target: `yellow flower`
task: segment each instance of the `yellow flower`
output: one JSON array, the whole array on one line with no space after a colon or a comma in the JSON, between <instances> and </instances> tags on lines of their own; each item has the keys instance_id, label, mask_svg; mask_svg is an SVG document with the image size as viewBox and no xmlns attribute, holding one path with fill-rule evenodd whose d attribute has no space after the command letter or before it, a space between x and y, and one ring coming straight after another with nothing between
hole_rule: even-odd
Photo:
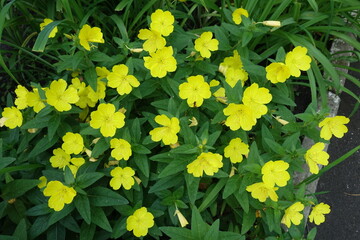
<instances>
[{"instance_id":1,"label":"yellow flower","mask_svg":"<svg viewBox=\"0 0 360 240\"><path fill-rule=\"evenodd\" d=\"M213 33L211 32L203 32L200 37L195 40L195 46L194 46L196 51L200 52L201 57L206 58L210 58L211 54L210 50L211 51L215 51L219 49L218 48L219 41L215 39L212 39L213 35Z\"/></svg>"},{"instance_id":2,"label":"yellow flower","mask_svg":"<svg viewBox=\"0 0 360 240\"><path fill-rule=\"evenodd\" d=\"M85 108L88 106L90 107L94 107L97 101L93 101L88 97L89 93L89 89L84 82L81 82L79 78L75 77L76 78L72 78L72 84L69 86L71 86L78 90L76 91L78 92L79 100L74 104L77 106L84 109Z\"/></svg>"},{"instance_id":3,"label":"yellow flower","mask_svg":"<svg viewBox=\"0 0 360 240\"><path fill-rule=\"evenodd\" d=\"M292 222L294 225L298 225L300 224L302 219L303 219L303 214L299 213L304 209L304 205L302 203L298 202L297 202L293 204L285 210L285 213L281 221L281 223L285 224L288 228L290 228Z\"/></svg>"},{"instance_id":4,"label":"yellow flower","mask_svg":"<svg viewBox=\"0 0 360 240\"><path fill-rule=\"evenodd\" d=\"M266 72L266 78L275 84L276 83L282 83L286 81L290 76L290 70L288 66L283 63L277 62L273 62L275 63L272 63L265 68Z\"/></svg>"},{"instance_id":5,"label":"yellow flower","mask_svg":"<svg viewBox=\"0 0 360 240\"><path fill-rule=\"evenodd\" d=\"M266 184L262 182L258 182L260 183L255 183L246 187L246 191L251 192L251 196L255 199L257 199L261 202L265 202L268 197L273 201L278 201L278 197L276 193L276 190L278 190L278 187L271 187Z\"/></svg>"},{"instance_id":6,"label":"yellow flower","mask_svg":"<svg viewBox=\"0 0 360 240\"><path fill-rule=\"evenodd\" d=\"M243 94L243 97L242 102L249 107L254 110L253 112L256 118L260 118L261 116L266 114L268 110L265 104L269 103L272 99L272 96L267 88L259 88L258 84L254 83L252 85L246 88Z\"/></svg>"},{"instance_id":7,"label":"yellow flower","mask_svg":"<svg viewBox=\"0 0 360 240\"><path fill-rule=\"evenodd\" d=\"M349 123L350 119L346 117L342 116L337 116L333 117L330 117L326 118L318 124L320 128L321 126L320 137L326 140L330 140L333 134L336 138L341 138L345 135L344 134L348 132L348 128L344 125L348 123Z\"/></svg>"},{"instance_id":8,"label":"yellow flower","mask_svg":"<svg viewBox=\"0 0 360 240\"><path fill-rule=\"evenodd\" d=\"M122 160L120 159L128 160L132 154L131 146L130 143L123 139L119 139L113 138L115 139L111 139L110 143L110 147L114 149L111 152L111 156L115 158L117 160Z\"/></svg>"},{"instance_id":9,"label":"yellow flower","mask_svg":"<svg viewBox=\"0 0 360 240\"><path fill-rule=\"evenodd\" d=\"M27 95L27 102L29 107L33 107L34 112L38 113L39 112L44 108L45 108L45 105L42 99L41 98L37 88L35 88L34 87L33 92L29 92Z\"/></svg>"},{"instance_id":10,"label":"yellow flower","mask_svg":"<svg viewBox=\"0 0 360 240\"><path fill-rule=\"evenodd\" d=\"M48 202L48 206L56 211L61 211L64 207L65 204L69 204L74 200L72 199L76 196L76 192L73 187L68 187L64 185L59 181L50 181L47 185L43 192L44 196L46 196L50 197L49 201Z\"/></svg>"},{"instance_id":11,"label":"yellow flower","mask_svg":"<svg viewBox=\"0 0 360 240\"><path fill-rule=\"evenodd\" d=\"M165 47L166 43L166 39L161 36L160 32L158 32L152 29L142 29L139 31L138 38L140 38L142 40L146 40L143 45L143 49L146 51L150 52L154 52L158 49Z\"/></svg>"},{"instance_id":12,"label":"yellow flower","mask_svg":"<svg viewBox=\"0 0 360 240\"><path fill-rule=\"evenodd\" d=\"M5 126L11 129L13 129L22 125L23 119L22 112L21 114L20 110L15 107L11 106L13 107L5 107L2 113L2 117L0 120L0 127Z\"/></svg>"},{"instance_id":13,"label":"yellow flower","mask_svg":"<svg viewBox=\"0 0 360 240\"><path fill-rule=\"evenodd\" d=\"M54 106L56 110L60 112L65 111L67 111L71 109L71 103L75 103L78 102L79 98L78 94L76 89L72 87L67 88L67 84L65 80L62 79L51 81L50 88L46 90L45 94L47 99L47 103L52 106Z\"/></svg>"},{"instance_id":14,"label":"yellow flower","mask_svg":"<svg viewBox=\"0 0 360 240\"><path fill-rule=\"evenodd\" d=\"M71 158L70 162L72 163L69 165L68 166L70 169L74 177L75 177L78 170L80 166L83 166L81 165L85 164L85 159L81 157L77 158Z\"/></svg>"},{"instance_id":15,"label":"yellow flower","mask_svg":"<svg viewBox=\"0 0 360 240\"><path fill-rule=\"evenodd\" d=\"M36 186L41 189L42 188L44 188L47 184L47 178L45 176L41 176L39 179L41 182Z\"/></svg>"},{"instance_id":16,"label":"yellow flower","mask_svg":"<svg viewBox=\"0 0 360 240\"><path fill-rule=\"evenodd\" d=\"M151 213L146 210L148 209L144 207L140 207L142 208L136 210L133 214L134 215L129 216L126 221L126 229L129 231L133 231L133 234L137 237L139 237L146 236L148 232L148 229L154 226L154 217Z\"/></svg>"},{"instance_id":17,"label":"yellow flower","mask_svg":"<svg viewBox=\"0 0 360 240\"><path fill-rule=\"evenodd\" d=\"M40 25L40 30L42 31L46 26L52 22L53 22L53 20L48 18L45 18L43 22ZM58 32L58 29L56 25L51 32L50 31L49 38L51 38L55 37L56 33Z\"/></svg>"},{"instance_id":18,"label":"yellow flower","mask_svg":"<svg viewBox=\"0 0 360 240\"><path fill-rule=\"evenodd\" d=\"M173 48L171 46L169 47L165 47L161 49L159 49L155 52L154 53L150 53L150 56L142 58L144 59L144 66L148 69L149 69L152 76L161 78L166 76L167 72L174 72L177 67L176 63L177 65L176 59L172 56L173 52Z\"/></svg>"},{"instance_id":19,"label":"yellow flower","mask_svg":"<svg viewBox=\"0 0 360 240\"><path fill-rule=\"evenodd\" d=\"M226 71L225 76L225 80L232 88L235 87L235 86L238 81L241 81L242 86L244 86L244 83L247 79L248 81L248 73L243 69L228 68Z\"/></svg>"},{"instance_id":20,"label":"yellow flower","mask_svg":"<svg viewBox=\"0 0 360 240\"><path fill-rule=\"evenodd\" d=\"M79 33L79 35L80 45L84 47L86 50L90 51L90 47L91 47L89 43L104 43L103 35L100 28L96 27L90 27L89 25L85 24L81 29Z\"/></svg>"},{"instance_id":21,"label":"yellow flower","mask_svg":"<svg viewBox=\"0 0 360 240\"><path fill-rule=\"evenodd\" d=\"M314 222L316 225L320 225L321 223L325 222L325 218L324 214L329 214L331 210L330 211L330 207L328 204L320 203L312 208L312 212L310 213L309 218L310 222Z\"/></svg>"},{"instance_id":22,"label":"yellow flower","mask_svg":"<svg viewBox=\"0 0 360 240\"><path fill-rule=\"evenodd\" d=\"M163 125L163 127L158 127L150 131L149 134L151 135L151 139L154 141L161 141L166 145L174 144L178 141L178 137L177 134L180 130L179 119L175 117L170 118L163 114L161 115L157 115L155 118L155 122L161 125Z\"/></svg>"},{"instance_id":23,"label":"yellow flower","mask_svg":"<svg viewBox=\"0 0 360 240\"><path fill-rule=\"evenodd\" d=\"M307 48L299 46L298 46L286 54L285 61L285 63L288 67L292 76L299 77L301 73L300 70L305 71L309 69L310 69L311 58L307 55Z\"/></svg>"},{"instance_id":24,"label":"yellow flower","mask_svg":"<svg viewBox=\"0 0 360 240\"><path fill-rule=\"evenodd\" d=\"M122 186L127 190L131 189L131 188L135 183L135 181L133 177L135 175L135 171L132 168L128 167L123 168L119 167L115 167L115 168L111 170L110 174L112 177L112 179L110 181L110 185L114 190L118 190Z\"/></svg>"},{"instance_id":25,"label":"yellow flower","mask_svg":"<svg viewBox=\"0 0 360 240\"><path fill-rule=\"evenodd\" d=\"M110 72L106 67L96 67L95 69L98 77L97 79L98 81L103 79L107 78L107 77Z\"/></svg>"},{"instance_id":26,"label":"yellow flower","mask_svg":"<svg viewBox=\"0 0 360 240\"><path fill-rule=\"evenodd\" d=\"M19 110L24 109L28 107L28 96L29 92L24 86L18 85L15 91L17 98L15 100L15 104Z\"/></svg>"},{"instance_id":27,"label":"yellow flower","mask_svg":"<svg viewBox=\"0 0 360 240\"><path fill-rule=\"evenodd\" d=\"M174 24L175 19L173 15L168 11L164 11L160 9L158 9L153 13L151 15L151 20L150 29L158 32L163 36L167 36L171 34L173 32L174 28L173 24Z\"/></svg>"},{"instance_id":28,"label":"yellow flower","mask_svg":"<svg viewBox=\"0 0 360 240\"><path fill-rule=\"evenodd\" d=\"M88 86L86 87L88 92L87 96L91 101L91 102L95 103L100 99L104 99L106 94L105 92L106 90L106 84L102 81L98 80L97 83L97 88L96 93L91 86Z\"/></svg>"},{"instance_id":29,"label":"yellow flower","mask_svg":"<svg viewBox=\"0 0 360 240\"><path fill-rule=\"evenodd\" d=\"M242 154L243 155L248 155L249 151L249 146L243 142L242 141L240 138L235 138L230 141L229 145L225 147L224 152L224 156L231 159L229 160L233 163L237 163L242 162L243 158Z\"/></svg>"},{"instance_id":30,"label":"yellow flower","mask_svg":"<svg viewBox=\"0 0 360 240\"><path fill-rule=\"evenodd\" d=\"M97 110L92 112L91 115L90 126L95 129L101 128L100 129L101 134L105 137L111 137L115 135L116 129L121 128L125 125L125 116L123 113L119 112L115 112L115 107L113 104L109 103L102 103L98 106Z\"/></svg>"},{"instance_id":31,"label":"yellow flower","mask_svg":"<svg viewBox=\"0 0 360 240\"><path fill-rule=\"evenodd\" d=\"M287 185L287 181L290 180L290 174L286 171L289 167L289 163L282 161L284 160L279 160L277 161L269 161L264 164L261 170L262 175L263 173L262 179L264 183L270 187L274 187L276 185L275 184L280 187L283 187Z\"/></svg>"},{"instance_id":32,"label":"yellow flower","mask_svg":"<svg viewBox=\"0 0 360 240\"><path fill-rule=\"evenodd\" d=\"M241 58L237 50L234 50L233 52L233 56L224 58L223 62L219 64L219 71L225 75L227 70L227 69L231 68L236 69L242 69L243 67L243 62L242 64Z\"/></svg>"},{"instance_id":33,"label":"yellow flower","mask_svg":"<svg viewBox=\"0 0 360 240\"><path fill-rule=\"evenodd\" d=\"M55 155L50 158L50 162L52 167L57 168L63 169L64 167L69 165L71 159L70 154L67 154L63 149L59 148L56 149L55 150L54 148L53 153Z\"/></svg>"},{"instance_id":34,"label":"yellow flower","mask_svg":"<svg viewBox=\"0 0 360 240\"><path fill-rule=\"evenodd\" d=\"M249 17L248 11L247 10L242 8L239 8L235 10L232 14L232 18L236 25L237 24L241 24L242 20L242 16Z\"/></svg>"},{"instance_id":35,"label":"yellow flower","mask_svg":"<svg viewBox=\"0 0 360 240\"><path fill-rule=\"evenodd\" d=\"M219 170L223 165L222 158L223 158L220 154L216 153L206 152L208 153L202 152L194 161L187 165L187 172L194 175L192 176L199 177L203 176L204 171L206 175L212 176L219 171Z\"/></svg>"},{"instance_id":36,"label":"yellow flower","mask_svg":"<svg viewBox=\"0 0 360 240\"><path fill-rule=\"evenodd\" d=\"M256 123L256 118L255 118L253 110L249 107L243 104L237 104L231 103L223 110L224 116L228 116L225 122L225 125L230 127L230 129L234 131L237 130L241 128L246 131L249 131Z\"/></svg>"},{"instance_id":37,"label":"yellow flower","mask_svg":"<svg viewBox=\"0 0 360 240\"><path fill-rule=\"evenodd\" d=\"M67 154L73 154L71 153L78 154L83 150L84 146L84 144L83 139L81 135L77 133L67 132L62 138L63 141L62 148Z\"/></svg>"},{"instance_id":38,"label":"yellow flower","mask_svg":"<svg viewBox=\"0 0 360 240\"><path fill-rule=\"evenodd\" d=\"M220 82L214 79L210 81L209 86L212 87L219 86L220 84Z\"/></svg>"},{"instance_id":39,"label":"yellow flower","mask_svg":"<svg viewBox=\"0 0 360 240\"><path fill-rule=\"evenodd\" d=\"M325 147L325 144L321 142L315 144L308 150L307 151L305 155L305 159L309 167L310 172L316 174L319 172L319 168L318 164L324 165L324 166L328 165L329 154L327 152L323 151Z\"/></svg>"},{"instance_id":40,"label":"yellow flower","mask_svg":"<svg viewBox=\"0 0 360 240\"><path fill-rule=\"evenodd\" d=\"M125 64L121 64L113 66L111 74L110 72L107 77L108 81L108 85L112 88L116 88L118 93L121 95L128 94L130 93L133 87L138 87L140 84L138 80L132 75L128 75L128 68Z\"/></svg>"},{"instance_id":41,"label":"yellow flower","mask_svg":"<svg viewBox=\"0 0 360 240\"><path fill-rule=\"evenodd\" d=\"M203 76L199 75L195 76L191 76L187 78L187 82L180 84L179 89L179 94L180 98L185 99L187 99L187 102L190 107L199 107L203 104L203 100L211 97L211 93L209 84L205 81Z\"/></svg>"}]
</instances>

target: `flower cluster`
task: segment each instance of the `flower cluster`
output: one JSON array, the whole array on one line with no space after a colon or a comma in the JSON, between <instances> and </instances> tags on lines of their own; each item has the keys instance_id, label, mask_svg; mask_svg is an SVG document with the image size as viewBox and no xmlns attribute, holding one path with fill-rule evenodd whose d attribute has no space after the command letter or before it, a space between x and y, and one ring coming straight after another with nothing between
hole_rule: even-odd
<instances>
[{"instance_id":1,"label":"flower cluster","mask_svg":"<svg viewBox=\"0 0 360 240\"><path fill-rule=\"evenodd\" d=\"M290 76L299 77L300 75L300 71L306 71L310 68L311 58L307 54L307 48L301 46L297 46L291 51L286 54L285 59L285 63L279 62L274 62L266 67L266 78L275 84L278 83L282 83L286 81Z\"/></svg>"},{"instance_id":2,"label":"flower cluster","mask_svg":"<svg viewBox=\"0 0 360 240\"><path fill-rule=\"evenodd\" d=\"M219 71L225 76L225 80L231 87L235 87L238 81L241 81L242 86L244 86L245 81L248 80L248 74L243 67L243 62L242 64L241 58L237 50L233 50L233 56L225 58L222 63L220 63L219 67Z\"/></svg>"}]
</instances>

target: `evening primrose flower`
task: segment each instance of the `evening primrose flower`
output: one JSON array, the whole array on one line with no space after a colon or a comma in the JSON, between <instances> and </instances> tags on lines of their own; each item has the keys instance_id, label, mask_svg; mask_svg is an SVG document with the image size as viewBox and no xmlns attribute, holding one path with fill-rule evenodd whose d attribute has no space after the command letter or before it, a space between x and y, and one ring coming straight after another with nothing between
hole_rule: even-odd
<instances>
[{"instance_id":1,"label":"evening primrose flower","mask_svg":"<svg viewBox=\"0 0 360 240\"><path fill-rule=\"evenodd\" d=\"M151 139L154 141L161 141L166 145L175 144L178 140L178 138L177 133L181 131L180 130L179 119L175 117L170 118L163 114L161 115L157 115L155 118L155 122L161 125L163 125L163 127L158 127L150 131L149 134L151 135Z\"/></svg>"},{"instance_id":2,"label":"evening primrose flower","mask_svg":"<svg viewBox=\"0 0 360 240\"><path fill-rule=\"evenodd\" d=\"M249 131L256 123L256 119L252 109L244 104L239 104L231 103L223 110L224 116L228 116L225 122L225 125L230 127L230 129L234 131L240 129L240 128L246 131Z\"/></svg>"},{"instance_id":3,"label":"evening primrose flower","mask_svg":"<svg viewBox=\"0 0 360 240\"><path fill-rule=\"evenodd\" d=\"M228 57L224 58L223 62L219 64L219 71L225 75L227 70L227 69L231 68L235 69L239 69L243 68L243 64L240 56L237 50L234 50L233 52L233 56Z\"/></svg>"},{"instance_id":4,"label":"evening primrose flower","mask_svg":"<svg viewBox=\"0 0 360 240\"><path fill-rule=\"evenodd\" d=\"M43 192L44 196L50 197L49 201L48 202L48 206L56 211L61 211L64 207L65 204L70 204L73 200L77 193L76 192L73 187L68 187L64 185L59 181L50 181L47 185Z\"/></svg>"},{"instance_id":5,"label":"evening primrose flower","mask_svg":"<svg viewBox=\"0 0 360 240\"><path fill-rule=\"evenodd\" d=\"M321 126L320 137L326 140L330 140L333 134L336 138L341 138L345 135L344 134L348 132L348 128L344 125L348 123L349 123L350 119L344 116L337 116L333 117L330 117L326 118L318 124L320 128Z\"/></svg>"},{"instance_id":6,"label":"evening primrose flower","mask_svg":"<svg viewBox=\"0 0 360 240\"><path fill-rule=\"evenodd\" d=\"M275 84L280 82L281 83L285 82L290 76L290 70L288 66L283 63L277 62L273 62L275 63L272 63L265 68L266 72L266 78Z\"/></svg>"},{"instance_id":7,"label":"evening primrose flower","mask_svg":"<svg viewBox=\"0 0 360 240\"><path fill-rule=\"evenodd\" d=\"M242 20L242 16L249 17L248 11L247 10L242 8L239 8L235 10L232 14L232 19L237 25L241 24Z\"/></svg>"},{"instance_id":8,"label":"evening primrose flower","mask_svg":"<svg viewBox=\"0 0 360 240\"><path fill-rule=\"evenodd\" d=\"M198 177L202 177L204 172L205 172L206 175L212 176L219 171L219 170L223 165L222 158L223 158L220 154L216 153L206 152L208 153L202 152L194 161L187 165L187 169L188 173L193 174L193 176Z\"/></svg>"},{"instance_id":9,"label":"evening primrose flower","mask_svg":"<svg viewBox=\"0 0 360 240\"><path fill-rule=\"evenodd\" d=\"M248 80L248 73L243 69L228 68L226 71L225 76L225 80L232 88L236 85L238 81L241 81L242 86L244 86L245 81Z\"/></svg>"},{"instance_id":10,"label":"evening primrose flower","mask_svg":"<svg viewBox=\"0 0 360 240\"><path fill-rule=\"evenodd\" d=\"M270 187L274 187L276 185L275 184L280 187L284 187L290 179L290 174L286 171L289 167L288 163L282 160L277 160L279 161L269 161L264 164L261 170L262 175L263 173L262 179L264 183Z\"/></svg>"},{"instance_id":11,"label":"evening primrose flower","mask_svg":"<svg viewBox=\"0 0 360 240\"><path fill-rule=\"evenodd\" d=\"M106 94L106 85L103 81L99 80L97 80L97 88L95 92L91 86L87 86L87 93L88 91L87 97L92 101L90 102L96 103L98 100L103 99L105 98Z\"/></svg>"},{"instance_id":12,"label":"evening primrose flower","mask_svg":"<svg viewBox=\"0 0 360 240\"><path fill-rule=\"evenodd\" d=\"M151 77L152 76L161 78L166 76L167 72L174 72L177 67L176 63L177 64L176 60L173 56L173 49L170 45L170 47L165 47L161 49L158 49L156 52L150 53L150 56L144 57L144 65L146 68L150 70Z\"/></svg>"},{"instance_id":13,"label":"evening primrose flower","mask_svg":"<svg viewBox=\"0 0 360 240\"><path fill-rule=\"evenodd\" d=\"M298 202L297 202L293 204L285 210L285 213L281 221L281 223L285 224L289 229L291 225L291 224L298 225L300 225L301 221L303 218L303 214L301 213L300 212L304 210L304 206L302 203Z\"/></svg>"},{"instance_id":14,"label":"evening primrose flower","mask_svg":"<svg viewBox=\"0 0 360 240\"><path fill-rule=\"evenodd\" d=\"M324 203L321 203L313 207L311 212L309 216L309 218L310 222L314 222L316 225L320 225L321 223L325 222L325 214L329 214L331 210L329 205Z\"/></svg>"},{"instance_id":15,"label":"evening primrose flower","mask_svg":"<svg viewBox=\"0 0 360 240\"><path fill-rule=\"evenodd\" d=\"M115 135L116 129L121 128L125 125L125 115L121 112L115 112L115 107L113 104L109 103L102 103L98 106L97 110L92 112L90 116L91 118L90 122L90 126L95 129L101 128L100 129L101 134L105 137L111 137Z\"/></svg>"},{"instance_id":16,"label":"evening primrose flower","mask_svg":"<svg viewBox=\"0 0 360 240\"><path fill-rule=\"evenodd\" d=\"M211 51L215 51L219 49L218 48L219 41L215 39L212 39L213 35L213 33L211 32L203 32L200 37L195 40L195 45L194 47L196 51L200 52L201 57L206 58L210 58L211 54Z\"/></svg>"},{"instance_id":17,"label":"evening primrose flower","mask_svg":"<svg viewBox=\"0 0 360 240\"><path fill-rule=\"evenodd\" d=\"M71 164L67 166L70 168L70 169L74 177L75 175L76 177L76 174L80 166L83 166L81 165L85 164L85 159L81 157L76 157L78 158L71 158L70 162Z\"/></svg>"},{"instance_id":18,"label":"evening primrose flower","mask_svg":"<svg viewBox=\"0 0 360 240\"><path fill-rule=\"evenodd\" d=\"M258 84L257 83L253 83L252 85L246 88L243 94L242 102L246 105L253 109L253 112L256 118L260 118L262 115L266 114L268 110L265 104L269 103L272 99L272 96L267 88L259 88Z\"/></svg>"},{"instance_id":19,"label":"evening primrose flower","mask_svg":"<svg viewBox=\"0 0 360 240\"><path fill-rule=\"evenodd\" d=\"M68 154L61 148L56 148L58 149L54 149L53 152L54 155L51 157L50 158L50 162L52 167L57 168L63 169L64 167L69 165L70 163L71 158L70 154Z\"/></svg>"},{"instance_id":20,"label":"evening primrose flower","mask_svg":"<svg viewBox=\"0 0 360 240\"><path fill-rule=\"evenodd\" d=\"M2 113L2 117L0 120L0 127L5 126L11 129L13 129L22 125L23 119L22 112L21 114L20 110L13 106L11 107L5 107Z\"/></svg>"},{"instance_id":21,"label":"evening primrose flower","mask_svg":"<svg viewBox=\"0 0 360 240\"><path fill-rule=\"evenodd\" d=\"M77 133L67 132L62 138L63 141L62 148L67 154L78 154L83 150L84 146L84 144L83 139L81 135Z\"/></svg>"},{"instance_id":22,"label":"evening primrose flower","mask_svg":"<svg viewBox=\"0 0 360 240\"><path fill-rule=\"evenodd\" d=\"M166 43L166 39L161 36L160 32L158 32L152 29L142 29L139 31L138 38L140 38L142 40L146 40L143 45L143 49L146 51L150 52L154 52L158 49L165 47Z\"/></svg>"},{"instance_id":23,"label":"evening primrose flower","mask_svg":"<svg viewBox=\"0 0 360 240\"><path fill-rule=\"evenodd\" d=\"M316 174L319 172L319 168L318 164L324 165L324 166L328 165L329 154L327 152L323 151L325 147L325 144L321 142L314 144L305 154L305 160L309 167L309 171L314 174Z\"/></svg>"},{"instance_id":24,"label":"evening primrose flower","mask_svg":"<svg viewBox=\"0 0 360 240\"><path fill-rule=\"evenodd\" d=\"M285 61L286 66L288 67L292 76L299 77L301 73L300 70L305 71L309 70L310 68L311 59L307 54L307 48L299 46L298 46L286 54Z\"/></svg>"},{"instance_id":25,"label":"evening primrose flower","mask_svg":"<svg viewBox=\"0 0 360 240\"><path fill-rule=\"evenodd\" d=\"M227 100L225 88L222 87L220 88L215 92L213 94L214 97L216 97L216 100L224 104L228 103L227 102Z\"/></svg>"},{"instance_id":26,"label":"evening primrose flower","mask_svg":"<svg viewBox=\"0 0 360 240\"><path fill-rule=\"evenodd\" d=\"M15 100L15 104L19 110L24 109L28 107L28 96L29 92L24 86L18 85L15 91L15 93L17 97Z\"/></svg>"},{"instance_id":27,"label":"evening primrose flower","mask_svg":"<svg viewBox=\"0 0 360 240\"><path fill-rule=\"evenodd\" d=\"M50 88L46 90L45 94L47 99L47 103L52 106L54 106L56 110L60 112L67 111L71 109L71 104L78 102L79 98L78 94L76 89L72 87L67 88L67 84L65 80L62 79L51 81Z\"/></svg>"},{"instance_id":28,"label":"evening primrose flower","mask_svg":"<svg viewBox=\"0 0 360 240\"><path fill-rule=\"evenodd\" d=\"M113 71L109 73L107 77L108 81L108 86L112 88L116 88L118 93L121 95L128 94L131 92L133 87L138 87L140 84L138 80L132 75L128 75L128 68L125 64L121 64L113 66L112 70Z\"/></svg>"},{"instance_id":29,"label":"evening primrose flower","mask_svg":"<svg viewBox=\"0 0 360 240\"><path fill-rule=\"evenodd\" d=\"M257 182L259 183L255 183L246 187L246 191L250 192L252 197L255 199L257 199L261 202L265 202L268 197L269 199L269 196L272 201L278 201L278 195L276 194L276 190L278 190L278 187L270 186L262 182Z\"/></svg>"},{"instance_id":30,"label":"evening primrose flower","mask_svg":"<svg viewBox=\"0 0 360 240\"><path fill-rule=\"evenodd\" d=\"M237 163L242 162L243 158L243 155L247 156L249 152L249 146L243 142L242 141L240 138L235 138L230 141L229 145L225 147L224 152L224 156L231 159L229 160L233 163Z\"/></svg>"},{"instance_id":31,"label":"evening primrose flower","mask_svg":"<svg viewBox=\"0 0 360 240\"><path fill-rule=\"evenodd\" d=\"M135 171L132 168L128 167L123 168L119 167L115 167L115 168L111 170L110 174L112 177L112 179L110 181L110 185L114 190L118 190L122 185L126 190L130 190L131 188L135 183L135 181L133 177L135 175Z\"/></svg>"},{"instance_id":32,"label":"evening primrose flower","mask_svg":"<svg viewBox=\"0 0 360 240\"><path fill-rule=\"evenodd\" d=\"M168 36L173 32L174 28L173 24L174 24L175 19L173 15L168 11L164 11L160 9L158 9L153 13L151 14L151 18L150 29L153 30L154 30L159 33L163 36Z\"/></svg>"},{"instance_id":33,"label":"evening primrose flower","mask_svg":"<svg viewBox=\"0 0 360 240\"><path fill-rule=\"evenodd\" d=\"M34 88L33 91L28 93L27 96L27 102L29 107L33 107L34 112L38 113L39 112L44 108L45 108L45 106L44 102L41 98L37 88Z\"/></svg>"},{"instance_id":34,"label":"evening primrose flower","mask_svg":"<svg viewBox=\"0 0 360 240\"><path fill-rule=\"evenodd\" d=\"M45 18L43 22L41 23L40 24L40 30L42 31L46 26L52 22L53 22L53 20L48 18ZM56 34L58 31L58 29L56 25L50 33L48 37L50 38L54 38Z\"/></svg>"},{"instance_id":35,"label":"evening primrose flower","mask_svg":"<svg viewBox=\"0 0 360 240\"><path fill-rule=\"evenodd\" d=\"M93 101L88 97L89 93L89 88L92 88L89 86L90 87L86 87L86 85L83 81L82 83L79 78L76 77L72 79L72 84L69 86L71 86L78 90L76 91L78 92L79 100L74 104L77 106L84 109L85 108L88 106L90 107L94 107L97 101Z\"/></svg>"},{"instance_id":36,"label":"evening primrose flower","mask_svg":"<svg viewBox=\"0 0 360 240\"><path fill-rule=\"evenodd\" d=\"M80 41L80 45L83 46L86 50L90 51L90 47L91 47L89 43L104 43L103 35L100 28L96 27L91 27L87 24L85 24L81 29L78 36Z\"/></svg>"},{"instance_id":37,"label":"evening primrose flower","mask_svg":"<svg viewBox=\"0 0 360 240\"><path fill-rule=\"evenodd\" d=\"M191 76L187 78L187 82L180 84L179 89L179 94L180 98L185 99L187 99L187 102L190 107L200 107L203 103L204 99L207 99L211 97L211 93L209 84L205 81L203 76L199 75L195 76Z\"/></svg>"},{"instance_id":38,"label":"evening primrose flower","mask_svg":"<svg viewBox=\"0 0 360 240\"><path fill-rule=\"evenodd\" d=\"M134 215L129 216L126 221L126 229L129 231L133 231L133 234L137 237L139 237L146 236L148 232L148 229L154 226L154 217L151 213L146 210L148 209L144 207L140 207L142 208L136 210L133 214Z\"/></svg>"},{"instance_id":39,"label":"evening primrose flower","mask_svg":"<svg viewBox=\"0 0 360 240\"><path fill-rule=\"evenodd\" d=\"M131 146L130 143L123 139L119 139L115 138L110 140L110 146L113 150L111 152L111 156L115 158L117 160L122 160L120 159L128 160L132 154Z\"/></svg>"}]
</instances>

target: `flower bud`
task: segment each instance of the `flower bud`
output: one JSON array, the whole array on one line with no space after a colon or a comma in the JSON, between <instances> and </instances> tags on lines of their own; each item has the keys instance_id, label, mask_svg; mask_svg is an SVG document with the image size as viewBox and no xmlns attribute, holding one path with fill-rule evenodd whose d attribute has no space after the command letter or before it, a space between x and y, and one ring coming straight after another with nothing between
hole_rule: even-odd
<instances>
[{"instance_id":1,"label":"flower bud","mask_svg":"<svg viewBox=\"0 0 360 240\"><path fill-rule=\"evenodd\" d=\"M271 21L263 21L262 24L266 26L275 27L281 27L281 22L279 21L273 21L269 20Z\"/></svg>"}]
</instances>

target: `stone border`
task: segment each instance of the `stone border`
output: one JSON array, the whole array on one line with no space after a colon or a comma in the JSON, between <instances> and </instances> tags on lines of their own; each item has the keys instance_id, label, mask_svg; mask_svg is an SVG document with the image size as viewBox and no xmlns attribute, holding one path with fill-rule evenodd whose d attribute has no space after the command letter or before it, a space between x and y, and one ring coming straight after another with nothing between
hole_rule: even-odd
<instances>
[{"instance_id":1,"label":"stone border","mask_svg":"<svg viewBox=\"0 0 360 240\"><path fill-rule=\"evenodd\" d=\"M341 39L335 39L331 46L330 53L333 54L339 52L343 52L345 53L336 54L340 57L348 57L352 56L351 50L352 52L355 48ZM328 93L328 104L330 108L330 117L336 116L340 105L341 100L339 96L330 91ZM308 177L312 175L309 171L309 167L305 163L303 166L304 172L300 173L294 173L294 182L299 183ZM306 192L312 194L316 192L317 186L319 178L313 182L306 186ZM316 143L312 139L305 137L303 141L302 145L305 149L309 149L309 148ZM304 216L305 226L307 225L308 217L310 213L311 207L309 206L303 210ZM350 62L346 60L340 60L336 60L331 63L335 64L349 66L350 66ZM341 86L344 86L346 78L344 76L340 76L340 80ZM336 70L346 73L348 73L349 69L341 68L336 67ZM325 147L324 151L327 151L329 144L325 144ZM320 110L320 106L318 106L318 110ZM318 166L321 168L321 165Z\"/></svg>"}]
</instances>

